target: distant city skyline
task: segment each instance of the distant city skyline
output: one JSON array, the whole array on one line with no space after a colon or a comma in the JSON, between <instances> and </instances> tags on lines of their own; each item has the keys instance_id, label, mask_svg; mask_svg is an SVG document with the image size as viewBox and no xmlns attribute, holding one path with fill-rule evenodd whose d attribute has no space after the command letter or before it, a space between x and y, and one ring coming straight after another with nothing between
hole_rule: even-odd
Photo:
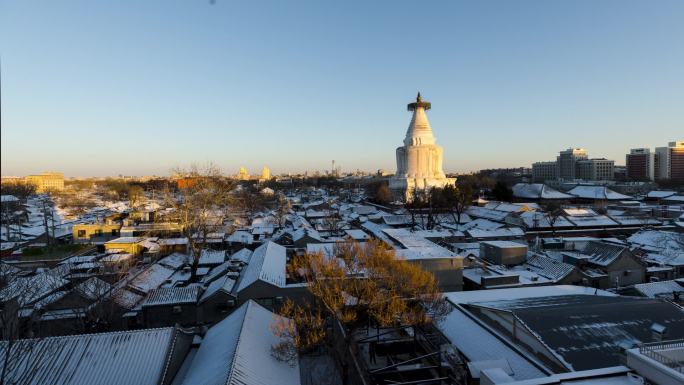
<instances>
[{"instance_id":1,"label":"distant city skyline","mask_svg":"<svg viewBox=\"0 0 684 385\"><path fill-rule=\"evenodd\" d=\"M585 148L591 157L605 157L622 166L630 149L661 147L684 136L684 1L549 1L436 2L416 9L415 2L267 2L259 3L218 1L172 2L23 2L0 0L0 52L2 84L1 175L30 175L56 169L67 176L168 175L173 168L213 162L228 174L236 174L240 166L257 175L265 165L275 174L330 170L333 158L343 171L396 171L395 148L401 144L412 116L405 108L419 90L434 107L427 113L438 141L444 149L444 172L460 173L489 168L530 167L534 161L555 159L559 151L573 147Z\"/></svg>"}]
</instances>

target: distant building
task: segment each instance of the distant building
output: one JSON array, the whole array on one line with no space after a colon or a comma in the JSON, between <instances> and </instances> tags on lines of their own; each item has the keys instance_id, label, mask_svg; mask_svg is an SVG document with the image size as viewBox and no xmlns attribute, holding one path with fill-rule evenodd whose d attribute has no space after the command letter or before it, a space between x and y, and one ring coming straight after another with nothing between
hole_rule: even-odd
<instances>
[{"instance_id":1,"label":"distant building","mask_svg":"<svg viewBox=\"0 0 684 385\"><path fill-rule=\"evenodd\" d=\"M64 190L64 177L63 173L59 172L45 172L40 174L34 175L30 175L25 178L25 182L35 185L37 189L36 192L41 193L47 192L53 190Z\"/></svg>"},{"instance_id":2,"label":"distant building","mask_svg":"<svg viewBox=\"0 0 684 385\"><path fill-rule=\"evenodd\" d=\"M655 149L657 160L656 166L658 170L656 174L656 179L669 179L679 181L684 181L684 141L677 141L673 142L669 142L667 147L658 147Z\"/></svg>"},{"instance_id":3,"label":"distant building","mask_svg":"<svg viewBox=\"0 0 684 385\"><path fill-rule=\"evenodd\" d=\"M576 163L576 172L575 170L576 179L591 180L612 180L614 177L614 161L603 158L593 158L595 159L578 160Z\"/></svg>"},{"instance_id":4,"label":"distant building","mask_svg":"<svg viewBox=\"0 0 684 385\"><path fill-rule=\"evenodd\" d=\"M581 148L570 148L560 152L557 158L558 177L562 179L578 179L577 174L577 161L588 159L588 155L586 150Z\"/></svg>"},{"instance_id":5,"label":"distant building","mask_svg":"<svg viewBox=\"0 0 684 385\"><path fill-rule=\"evenodd\" d=\"M250 176L245 167L240 167L237 177L237 179L242 180L249 180Z\"/></svg>"},{"instance_id":6,"label":"distant building","mask_svg":"<svg viewBox=\"0 0 684 385\"><path fill-rule=\"evenodd\" d=\"M533 163L532 168L532 179L536 182L543 182L547 180L561 179L562 180L574 180L578 179L589 180L613 180L615 168L614 161L603 158L596 158L590 159L586 150L581 148L570 148L559 153L556 161L540 162Z\"/></svg>"},{"instance_id":7,"label":"distant building","mask_svg":"<svg viewBox=\"0 0 684 385\"><path fill-rule=\"evenodd\" d=\"M537 162L532 164L532 177L535 182L543 182L547 180L554 180L558 178L557 162L553 161L545 161L543 162Z\"/></svg>"},{"instance_id":8,"label":"distant building","mask_svg":"<svg viewBox=\"0 0 684 385\"><path fill-rule=\"evenodd\" d=\"M264 166L261 173L261 177L260 180L265 181L270 180L271 178L271 173L269 168L265 166Z\"/></svg>"},{"instance_id":9,"label":"distant building","mask_svg":"<svg viewBox=\"0 0 684 385\"><path fill-rule=\"evenodd\" d=\"M626 154L626 159L625 163L627 168L627 178L630 180L641 181L654 180L656 173L656 156L655 152L651 152L649 148L638 148L634 149L631 149L629 154Z\"/></svg>"}]
</instances>

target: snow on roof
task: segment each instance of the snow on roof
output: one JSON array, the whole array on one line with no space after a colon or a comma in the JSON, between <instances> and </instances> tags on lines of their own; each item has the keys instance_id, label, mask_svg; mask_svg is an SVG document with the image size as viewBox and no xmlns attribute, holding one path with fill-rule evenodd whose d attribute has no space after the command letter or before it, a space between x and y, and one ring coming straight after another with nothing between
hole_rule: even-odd
<instances>
[{"instance_id":1,"label":"snow on roof","mask_svg":"<svg viewBox=\"0 0 684 385\"><path fill-rule=\"evenodd\" d=\"M140 242L143 239L139 237L121 237L105 242L106 246L108 244L132 244Z\"/></svg>"},{"instance_id":2,"label":"snow on roof","mask_svg":"<svg viewBox=\"0 0 684 385\"><path fill-rule=\"evenodd\" d=\"M656 282L639 284L634 285L634 287L638 292L647 297L652 298L658 298L664 296L668 297L672 297L673 292L684 293L684 286L680 285L677 281L671 280L669 281Z\"/></svg>"},{"instance_id":3,"label":"snow on roof","mask_svg":"<svg viewBox=\"0 0 684 385\"><path fill-rule=\"evenodd\" d=\"M568 194L574 195L576 197L585 199L606 200L628 200L633 198L630 196L618 193L604 186L586 185L579 185L568 191Z\"/></svg>"},{"instance_id":4,"label":"snow on roof","mask_svg":"<svg viewBox=\"0 0 684 385\"><path fill-rule=\"evenodd\" d=\"M662 198L666 198L670 196L674 195L677 193L674 191L669 191L656 190L648 192L647 197L648 198L658 199Z\"/></svg>"},{"instance_id":5,"label":"snow on roof","mask_svg":"<svg viewBox=\"0 0 684 385\"><path fill-rule=\"evenodd\" d=\"M239 292L253 283L259 280L269 283L278 287L283 287L286 283L286 249L282 246L272 242L268 241L253 251L249 264L244 269L238 284L237 292Z\"/></svg>"},{"instance_id":6,"label":"snow on roof","mask_svg":"<svg viewBox=\"0 0 684 385\"><path fill-rule=\"evenodd\" d=\"M513 377L517 380L545 377L547 374L538 368L521 354L517 352L504 343L486 329L464 313L460 309L456 308L435 325L470 362L476 361L495 360L505 359L513 371ZM479 290L488 292L506 290L511 289L501 289L499 290Z\"/></svg>"},{"instance_id":7,"label":"snow on roof","mask_svg":"<svg viewBox=\"0 0 684 385\"><path fill-rule=\"evenodd\" d=\"M394 240L403 246L407 248L428 247L432 247L437 246L435 243L412 231L408 229L402 228L394 229L396 228L386 228L382 230L382 231Z\"/></svg>"},{"instance_id":8,"label":"snow on roof","mask_svg":"<svg viewBox=\"0 0 684 385\"><path fill-rule=\"evenodd\" d=\"M574 196L563 193L545 185L546 184L532 184L518 183L512 187L514 197L528 199L542 199L546 200L559 199L570 199Z\"/></svg>"},{"instance_id":9,"label":"snow on roof","mask_svg":"<svg viewBox=\"0 0 684 385\"><path fill-rule=\"evenodd\" d=\"M684 202L684 195L675 195L665 198L666 201L671 202Z\"/></svg>"},{"instance_id":10,"label":"snow on roof","mask_svg":"<svg viewBox=\"0 0 684 385\"><path fill-rule=\"evenodd\" d=\"M18 202L19 200L16 196L10 195L5 194L0 196L0 202Z\"/></svg>"},{"instance_id":11,"label":"snow on roof","mask_svg":"<svg viewBox=\"0 0 684 385\"><path fill-rule=\"evenodd\" d=\"M232 292L236 282L235 280L228 276L224 276L211 282L201 297L198 303L202 303L219 291L223 291L227 294L232 294Z\"/></svg>"},{"instance_id":12,"label":"snow on roof","mask_svg":"<svg viewBox=\"0 0 684 385\"><path fill-rule=\"evenodd\" d=\"M159 239L158 243L163 246L182 245L184 245L188 243L188 239L186 238L165 238L163 239Z\"/></svg>"},{"instance_id":13,"label":"snow on roof","mask_svg":"<svg viewBox=\"0 0 684 385\"><path fill-rule=\"evenodd\" d=\"M77 264L89 262L92 262L98 258L100 256L94 255L84 255L82 256L75 256L69 257L60 262L59 264Z\"/></svg>"},{"instance_id":14,"label":"snow on roof","mask_svg":"<svg viewBox=\"0 0 684 385\"><path fill-rule=\"evenodd\" d=\"M494 241L484 241L480 243L483 244L489 245L500 248L527 248L527 246L528 245L520 243L511 241L500 240L502 241L496 240L492 240Z\"/></svg>"},{"instance_id":15,"label":"snow on roof","mask_svg":"<svg viewBox=\"0 0 684 385\"><path fill-rule=\"evenodd\" d=\"M157 288L165 281L173 275L175 271L159 264L153 264L138 275L128 284L134 290L144 293L148 293L153 289Z\"/></svg>"},{"instance_id":16,"label":"snow on roof","mask_svg":"<svg viewBox=\"0 0 684 385\"><path fill-rule=\"evenodd\" d=\"M502 211L510 213L515 212L522 212L526 211L535 210L539 208L536 203L520 203L498 202L488 202L484 207L484 208L498 211Z\"/></svg>"},{"instance_id":17,"label":"snow on roof","mask_svg":"<svg viewBox=\"0 0 684 385\"><path fill-rule=\"evenodd\" d=\"M16 299L21 307L27 306L43 298L53 292L59 290L70 282L55 275L43 273L28 277L19 277L15 279L0 291L0 302L4 302L12 299Z\"/></svg>"},{"instance_id":18,"label":"snow on roof","mask_svg":"<svg viewBox=\"0 0 684 385\"><path fill-rule=\"evenodd\" d=\"M33 340L19 340L15 342L10 353L10 360L21 360L10 367L5 379L8 383L19 383L27 385L54 384L87 384L92 385L125 384L156 385L165 377L170 353L178 332L171 328L162 328L97 334L89 334L55 337ZM0 343L0 367L4 365L7 342Z\"/></svg>"},{"instance_id":19,"label":"snow on roof","mask_svg":"<svg viewBox=\"0 0 684 385\"><path fill-rule=\"evenodd\" d=\"M131 254L124 253L122 254L110 254L100 259L101 262L108 262L112 263L123 262L127 260L132 259L134 256Z\"/></svg>"},{"instance_id":20,"label":"snow on roof","mask_svg":"<svg viewBox=\"0 0 684 385\"><path fill-rule=\"evenodd\" d=\"M594 227L615 226L619 224L607 216L603 215L597 215L593 216L576 216L568 217L567 219L578 227Z\"/></svg>"},{"instance_id":21,"label":"snow on roof","mask_svg":"<svg viewBox=\"0 0 684 385\"><path fill-rule=\"evenodd\" d=\"M383 214L382 219L385 224L392 225L406 225L411 224L412 220L411 215L406 214L402 214L400 215L384 215Z\"/></svg>"},{"instance_id":22,"label":"snow on roof","mask_svg":"<svg viewBox=\"0 0 684 385\"><path fill-rule=\"evenodd\" d=\"M481 302L500 300L512 300L552 296L579 295L617 296L617 295L603 290L587 287L568 285L555 285L551 286L543 286L501 289L454 292L445 293L445 297L453 304L467 304Z\"/></svg>"},{"instance_id":23,"label":"snow on roof","mask_svg":"<svg viewBox=\"0 0 684 385\"><path fill-rule=\"evenodd\" d=\"M483 230L495 230L503 227L504 224L486 219L482 218L478 218L467 223L463 225L459 226L459 230L465 231L465 230L477 228ZM529 212L532 213L534 212Z\"/></svg>"},{"instance_id":24,"label":"snow on roof","mask_svg":"<svg viewBox=\"0 0 684 385\"><path fill-rule=\"evenodd\" d=\"M630 236L627 240L630 244L639 246L650 251L655 251L669 257L675 257L684 254L684 235L679 233L653 230L642 230Z\"/></svg>"},{"instance_id":25,"label":"snow on roof","mask_svg":"<svg viewBox=\"0 0 684 385\"><path fill-rule=\"evenodd\" d=\"M88 279L77 285L74 289L87 298L91 300L96 300L105 296L109 295L112 288L111 284L96 277L92 277Z\"/></svg>"},{"instance_id":26,"label":"snow on roof","mask_svg":"<svg viewBox=\"0 0 684 385\"><path fill-rule=\"evenodd\" d=\"M250 300L208 330L183 380L183 385L244 385L261 384L300 385L300 369L297 361L290 363L277 360L272 354L271 348L281 340L272 333L271 326L275 319L283 319Z\"/></svg>"},{"instance_id":27,"label":"snow on roof","mask_svg":"<svg viewBox=\"0 0 684 385\"><path fill-rule=\"evenodd\" d=\"M623 226L631 226L635 225L639 226L652 225L658 225L662 224L662 222L654 218L646 216L637 216L621 215L619 216L610 216L610 218L619 224Z\"/></svg>"},{"instance_id":28,"label":"snow on roof","mask_svg":"<svg viewBox=\"0 0 684 385\"><path fill-rule=\"evenodd\" d=\"M466 230L466 232L470 237L480 239L492 238L511 237L520 237L524 235L524 231L521 229L516 227L514 228L502 228L490 231L477 229L477 228Z\"/></svg>"},{"instance_id":29,"label":"snow on roof","mask_svg":"<svg viewBox=\"0 0 684 385\"><path fill-rule=\"evenodd\" d=\"M253 236L252 235L249 231L241 230L237 230L228 236L227 241L230 242L240 243L251 244L253 240Z\"/></svg>"},{"instance_id":30,"label":"snow on roof","mask_svg":"<svg viewBox=\"0 0 684 385\"><path fill-rule=\"evenodd\" d=\"M589 217L598 215L595 211L589 208L575 207L571 208L564 208L563 211L566 215L573 217L580 217L589 216Z\"/></svg>"},{"instance_id":31,"label":"snow on roof","mask_svg":"<svg viewBox=\"0 0 684 385\"><path fill-rule=\"evenodd\" d=\"M203 249L200 254L199 265L218 265L225 262L226 252L225 250L217 250Z\"/></svg>"},{"instance_id":32,"label":"snow on roof","mask_svg":"<svg viewBox=\"0 0 684 385\"><path fill-rule=\"evenodd\" d=\"M556 282L562 279L572 272L575 268L574 266L539 254L534 254L529 256L523 266L530 271Z\"/></svg>"},{"instance_id":33,"label":"snow on roof","mask_svg":"<svg viewBox=\"0 0 684 385\"><path fill-rule=\"evenodd\" d=\"M175 270L191 262L191 259L189 255L180 253L173 253L159 260L157 263Z\"/></svg>"},{"instance_id":34,"label":"snow on roof","mask_svg":"<svg viewBox=\"0 0 684 385\"><path fill-rule=\"evenodd\" d=\"M360 241L367 240L371 238L367 233L362 230L358 229L349 229L344 232L351 238L355 240Z\"/></svg>"},{"instance_id":35,"label":"snow on roof","mask_svg":"<svg viewBox=\"0 0 684 385\"><path fill-rule=\"evenodd\" d=\"M201 286L194 285L192 286L182 287L160 288L151 290L144 302L142 304L143 307L182 304L196 304L201 291Z\"/></svg>"},{"instance_id":36,"label":"snow on roof","mask_svg":"<svg viewBox=\"0 0 684 385\"><path fill-rule=\"evenodd\" d=\"M529 211L529 212L520 213L520 217L528 228L550 228L551 226L547 216L541 212L537 212ZM574 227L574 224L569 221L563 216L560 216L555 219L554 224L553 223L554 228L567 227Z\"/></svg>"},{"instance_id":37,"label":"snow on roof","mask_svg":"<svg viewBox=\"0 0 684 385\"><path fill-rule=\"evenodd\" d=\"M586 244L582 250L582 253L589 256L591 262L603 266L607 266L617 259L627 247L598 241L591 241Z\"/></svg>"},{"instance_id":38,"label":"snow on roof","mask_svg":"<svg viewBox=\"0 0 684 385\"><path fill-rule=\"evenodd\" d=\"M137 294L125 289L121 289L114 293L112 297L113 297L115 303L123 308L127 309L131 309L135 307L142 299L143 301L143 296Z\"/></svg>"},{"instance_id":39,"label":"snow on roof","mask_svg":"<svg viewBox=\"0 0 684 385\"><path fill-rule=\"evenodd\" d=\"M501 211L475 206L470 206L466 212L469 215L473 217L487 219L495 221L502 222L506 216L507 216L511 213L506 211Z\"/></svg>"}]
</instances>

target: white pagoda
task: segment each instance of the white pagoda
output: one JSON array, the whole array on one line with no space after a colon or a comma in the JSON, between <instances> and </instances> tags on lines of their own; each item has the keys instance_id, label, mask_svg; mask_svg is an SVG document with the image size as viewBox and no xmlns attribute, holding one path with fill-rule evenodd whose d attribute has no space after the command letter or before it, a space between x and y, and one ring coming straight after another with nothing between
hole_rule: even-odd
<instances>
[{"instance_id":1,"label":"white pagoda","mask_svg":"<svg viewBox=\"0 0 684 385\"><path fill-rule=\"evenodd\" d=\"M428 190L434 187L442 187L455 183L456 178L447 178L442 168L443 156L443 148L438 146L425 112L431 108L431 103L422 100L420 93L418 93L416 101L407 105L407 109L413 112L413 116L407 131L403 146L396 148L397 169L395 176L390 179L390 188L397 197L407 201L411 199L416 190Z\"/></svg>"}]
</instances>

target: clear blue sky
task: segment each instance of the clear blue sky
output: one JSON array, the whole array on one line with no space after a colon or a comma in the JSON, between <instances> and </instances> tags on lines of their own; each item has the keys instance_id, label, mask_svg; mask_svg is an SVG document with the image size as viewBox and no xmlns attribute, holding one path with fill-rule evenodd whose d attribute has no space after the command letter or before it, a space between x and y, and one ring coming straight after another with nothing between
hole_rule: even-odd
<instances>
[{"instance_id":1,"label":"clear blue sky","mask_svg":"<svg viewBox=\"0 0 684 385\"><path fill-rule=\"evenodd\" d=\"M0 56L2 68L2 175L19 175L59 169L69 176L167 174L172 167L212 161L233 174L241 164L255 174L266 164L275 172L329 169L332 158L346 170L395 169L395 148L400 145L411 117L405 107L418 90L434 104L429 116L439 144L445 148L445 171L456 172L495 167L529 166L534 160L552 160L559 150L572 146L587 147L590 156L614 158L621 165L629 148L659 146L684 137L684 0L460 1L427 2L405 1L237 1L229 0L135 1L0 1Z\"/></svg>"}]
</instances>

